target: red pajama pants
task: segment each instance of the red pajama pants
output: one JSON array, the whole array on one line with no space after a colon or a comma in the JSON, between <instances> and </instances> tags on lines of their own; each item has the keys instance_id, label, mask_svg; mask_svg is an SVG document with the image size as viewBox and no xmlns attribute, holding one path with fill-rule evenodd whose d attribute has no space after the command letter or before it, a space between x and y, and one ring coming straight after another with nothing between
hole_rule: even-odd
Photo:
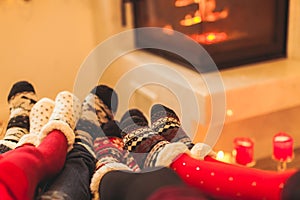
<instances>
[{"instance_id":1,"label":"red pajama pants","mask_svg":"<svg viewBox=\"0 0 300 200\"><path fill-rule=\"evenodd\" d=\"M280 200L282 190L288 178L294 174L297 170L290 170L283 172L267 171L224 163L215 160L209 157L204 160L197 160L192 158L186 154L182 154L171 164L171 168L175 170L180 177L189 185L197 188L209 195L218 199L243 200Z\"/></svg>"},{"instance_id":2,"label":"red pajama pants","mask_svg":"<svg viewBox=\"0 0 300 200\"><path fill-rule=\"evenodd\" d=\"M0 155L0 200L32 200L38 183L43 180L57 174L62 168L64 164L67 152L67 141L63 133L57 130L51 131L38 147L31 145L24 145L15 149Z\"/></svg>"}]
</instances>

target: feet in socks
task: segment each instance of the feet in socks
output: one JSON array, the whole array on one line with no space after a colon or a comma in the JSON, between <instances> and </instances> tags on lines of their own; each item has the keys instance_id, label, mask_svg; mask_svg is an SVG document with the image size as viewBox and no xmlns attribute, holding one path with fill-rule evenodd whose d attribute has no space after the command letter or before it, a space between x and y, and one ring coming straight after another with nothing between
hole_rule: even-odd
<instances>
[{"instance_id":1,"label":"feet in socks","mask_svg":"<svg viewBox=\"0 0 300 200\"><path fill-rule=\"evenodd\" d=\"M74 132L75 126L79 118L81 110L81 104L79 99L71 93L67 91L64 91L57 94L55 101L55 105L52 113L50 117L48 122L42 127L40 134L41 142L51 131L55 130L59 130L64 133L65 136L67 140L69 146L68 150L71 150L75 139L75 135Z\"/></svg>"},{"instance_id":2,"label":"feet in socks","mask_svg":"<svg viewBox=\"0 0 300 200\"><path fill-rule=\"evenodd\" d=\"M185 144L191 151L191 154L194 158L199 159L204 159L205 156L209 155L214 157L215 156L215 152L213 152L210 146L206 144L202 143L199 143L193 144L190 138L186 132L185 132L181 126L181 122L180 122L179 118L173 110L163 105L159 104L156 104L152 106L151 111L151 128L156 132L164 137L167 141L172 142L181 142Z\"/></svg>"},{"instance_id":3,"label":"feet in socks","mask_svg":"<svg viewBox=\"0 0 300 200\"><path fill-rule=\"evenodd\" d=\"M32 107L29 118L30 120L30 132L22 137L16 146L20 146L24 144L32 144L36 146L38 146L40 142L40 140L39 135L42 128L49 120L55 105L54 101L48 98L42 98Z\"/></svg>"},{"instance_id":4,"label":"feet in socks","mask_svg":"<svg viewBox=\"0 0 300 200\"><path fill-rule=\"evenodd\" d=\"M14 84L11 89L9 93L8 98L9 110L10 114L6 131L4 138L0 142L0 153L3 153L7 151L15 148L17 143L23 135L27 134L29 131L30 124L29 120L29 116L31 109L36 102L37 98L34 88L29 82L25 81L19 81Z\"/></svg>"},{"instance_id":5,"label":"feet in socks","mask_svg":"<svg viewBox=\"0 0 300 200\"><path fill-rule=\"evenodd\" d=\"M187 147L182 143L169 143L165 138L154 131L149 127L145 117L138 109L134 109L126 112L121 119L120 126L122 130L122 135L124 143L124 149L125 149L131 152L141 168L151 167L158 166L167 166L180 154L187 151Z\"/></svg>"},{"instance_id":6,"label":"feet in socks","mask_svg":"<svg viewBox=\"0 0 300 200\"><path fill-rule=\"evenodd\" d=\"M97 137L94 142L94 147L97 160L98 160L96 168L97 168L92 178L90 187L94 197L93 199L99 199L99 186L102 178L107 172L115 170L123 170L135 172L141 170L137 164L134 159L129 153L129 152L123 149L123 142L121 138L120 139L121 133L121 129L120 129L117 121L109 121L102 126L102 131L101 136Z\"/></svg>"},{"instance_id":7,"label":"feet in socks","mask_svg":"<svg viewBox=\"0 0 300 200\"><path fill-rule=\"evenodd\" d=\"M172 142L181 142L187 145L187 146L190 150L193 146L193 145L191 140L184 130L182 129L181 124L179 118L174 111L167 107L160 104L155 104L151 109L151 128L156 132L164 137L167 141Z\"/></svg>"},{"instance_id":8,"label":"feet in socks","mask_svg":"<svg viewBox=\"0 0 300 200\"><path fill-rule=\"evenodd\" d=\"M93 156L94 154L93 145L93 141L100 135L101 131L101 127L114 119L114 113L116 112L118 104L118 97L115 91L111 88L107 86L103 85L97 86L87 95L82 104L82 110L80 118L76 126L76 143L83 145Z\"/></svg>"}]
</instances>

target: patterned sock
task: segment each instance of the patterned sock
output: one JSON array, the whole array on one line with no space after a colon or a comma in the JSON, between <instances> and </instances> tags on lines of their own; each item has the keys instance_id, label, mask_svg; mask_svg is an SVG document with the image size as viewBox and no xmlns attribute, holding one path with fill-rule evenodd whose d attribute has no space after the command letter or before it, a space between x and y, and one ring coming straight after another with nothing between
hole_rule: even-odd
<instances>
[{"instance_id":1,"label":"patterned sock","mask_svg":"<svg viewBox=\"0 0 300 200\"><path fill-rule=\"evenodd\" d=\"M127 119L131 120L133 118L140 118L144 123L145 121L145 125L146 123L148 127L148 121L144 114L138 109L134 108L132 109L131 109L126 112L125 112L120 121L123 122L125 122L123 121Z\"/></svg>"},{"instance_id":2,"label":"patterned sock","mask_svg":"<svg viewBox=\"0 0 300 200\"><path fill-rule=\"evenodd\" d=\"M136 163L134 159L127 151L123 150L123 141L120 137L121 129L120 129L117 121L109 121L103 125L102 132L101 136L96 138L94 142L94 146L96 157L98 160L96 167L97 168L92 178L91 185L91 190L93 194L94 198L92 199L99 199L99 192L98 192L101 179L108 172L114 170L120 170L139 171L140 169Z\"/></svg>"},{"instance_id":3,"label":"patterned sock","mask_svg":"<svg viewBox=\"0 0 300 200\"><path fill-rule=\"evenodd\" d=\"M69 152L72 148L75 140L75 136L74 132L75 126L79 118L81 111L81 104L79 99L71 93L67 91L64 91L59 93L56 97L55 102L55 106L49 120L42 128L39 135L41 141L52 131L56 129L59 130L64 133L65 136L68 142L68 146L69 146L68 150Z\"/></svg>"},{"instance_id":4,"label":"patterned sock","mask_svg":"<svg viewBox=\"0 0 300 200\"><path fill-rule=\"evenodd\" d=\"M167 107L160 104L155 104L151 109L151 128L156 132L163 136L167 141L172 142L181 142L187 145L187 146L190 150L193 146L193 144L191 140L184 130L182 129L180 121L178 117L174 111Z\"/></svg>"},{"instance_id":5,"label":"patterned sock","mask_svg":"<svg viewBox=\"0 0 300 200\"><path fill-rule=\"evenodd\" d=\"M177 150L181 151L185 151L185 145L177 143L171 144L167 141L160 135L153 131L148 125L148 123L145 118L140 116L141 112L137 112L135 108L135 110L130 110L126 112L123 116L121 121L120 126L122 130L122 135L124 143L124 149L130 151L141 168L152 167L157 166L157 164L164 166L165 162L158 161L161 153L162 155L166 148L166 147L171 145L175 148L173 152L169 152L169 155L166 155L165 160L169 159L171 160L179 154ZM184 146L184 148L181 147Z\"/></svg>"},{"instance_id":6,"label":"patterned sock","mask_svg":"<svg viewBox=\"0 0 300 200\"><path fill-rule=\"evenodd\" d=\"M95 151L97 155L97 158L100 162L101 158L105 160L105 157L114 157L113 151L117 155L116 159L120 162L123 163L129 167L133 171L139 171L140 169L138 165L128 150L124 150L124 144L121 135L122 130L120 129L118 121L113 120L115 121L110 121L103 126L102 129L102 133L103 137L99 137L95 140L94 145ZM101 161L102 164L106 162ZM105 152L107 153L102 153Z\"/></svg>"},{"instance_id":7,"label":"patterned sock","mask_svg":"<svg viewBox=\"0 0 300 200\"><path fill-rule=\"evenodd\" d=\"M31 84L26 81L21 81L15 83L12 87L9 93L8 98L8 102L9 106L10 114L6 131L4 138L0 142L0 153L3 153L16 147L16 144L23 135L29 133L29 114L34 104L36 103L37 99L34 88Z\"/></svg>"},{"instance_id":8,"label":"patterned sock","mask_svg":"<svg viewBox=\"0 0 300 200\"><path fill-rule=\"evenodd\" d=\"M23 135L16 146L20 146L24 144L32 144L36 146L38 146L40 142L40 140L39 135L42 128L49 120L55 105L54 101L48 98L42 98L32 107L29 118L30 120L30 129L29 134Z\"/></svg>"},{"instance_id":9,"label":"patterned sock","mask_svg":"<svg viewBox=\"0 0 300 200\"><path fill-rule=\"evenodd\" d=\"M107 123L109 121L114 119L114 114L116 113L118 106L118 96L116 92L111 88L105 85L99 85L94 88L91 92L91 94L93 94L99 98L95 98L95 109L100 125Z\"/></svg>"},{"instance_id":10,"label":"patterned sock","mask_svg":"<svg viewBox=\"0 0 300 200\"><path fill-rule=\"evenodd\" d=\"M118 99L117 95L113 89L103 85L97 86L87 95L82 104L82 110L80 118L76 126L76 136L75 142L82 145L94 156L93 142L100 132L102 126L106 123L114 119L113 114L117 111Z\"/></svg>"}]
</instances>

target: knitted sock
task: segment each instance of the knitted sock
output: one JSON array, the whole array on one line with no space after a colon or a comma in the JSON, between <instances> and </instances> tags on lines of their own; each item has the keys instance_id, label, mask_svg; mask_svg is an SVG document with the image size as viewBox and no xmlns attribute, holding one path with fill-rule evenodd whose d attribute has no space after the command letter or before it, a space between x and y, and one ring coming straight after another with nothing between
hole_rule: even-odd
<instances>
[{"instance_id":1,"label":"knitted sock","mask_svg":"<svg viewBox=\"0 0 300 200\"><path fill-rule=\"evenodd\" d=\"M295 170L288 170L284 172L267 171L224 163L218 161L214 162L195 159L186 154L183 154L173 161L173 162L170 166L188 185L195 187L212 197L219 199L244 200L244 199L259 200L263 199L270 200L279 200L286 181L295 173Z\"/></svg>"},{"instance_id":2,"label":"knitted sock","mask_svg":"<svg viewBox=\"0 0 300 200\"><path fill-rule=\"evenodd\" d=\"M64 91L59 93L56 97L55 102L55 106L49 120L42 128L39 135L41 141L53 130L59 130L64 133L65 137L67 138L68 144L68 150L69 152L72 148L73 144L75 140L75 136L74 132L75 126L79 118L81 110L81 104L79 99L71 93L66 91Z\"/></svg>"},{"instance_id":3,"label":"knitted sock","mask_svg":"<svg viewBox=\"0 0 300 200\"><path fill-rule=\"evenodd\" d=\"M118 99L117 95L113 89L103 85L97 86L87 95L82 104L82 112L79 120L76 126L76 140L75 138L76 143L83 145L88 150L94 155L93 142L100 132L100 127L109 121L113 120L114 116L113 115L116 111L118 103Z\"/></svg>"},{"instance_id":4,"label":"knitted sock","mask_svg":"<svg viewBox=\"0 0 300 200\"><path fill-rule=\"evenodd\" d=\"M96 157L98 160L98 167L104 165L109 162L117 162L122 163L129 167L133 171L139 171L140 169L139 167L132 156L129 152L123 149L124 145L123 141L121 137L121 130L117 121L109 121L103 126L102 130L102 134L103 136L98 137L94 142L94 148L96 153Z\"/></svg>"},{"instance_id":5,"label":"knitted sock","mask_svg":"<svg viewBox=\"0 0 300 200\"><path fill-rule=\"evenodd\" d=\"M132 108L134 109L131 109L124 113L120 121L122 122L127 119L138 118L147 124L148 127L148 121L144 114L138 109L136 108Z\"/></svg>"},{"instance_id":6,"label":"knitted sock","mask_svg":"<svg viewBox=\"0 0 300 200\"><path fill-rule=\"evenodd\" d=\"M172 142L181 142L187 145L187 146L190 150L193 146L193 144L191 140L184 130L182 129L180 121L178 117L174 111L167 107L160 104L155 104L151 109L151 128L156 132L163 136L167 141Z\"/></svg>"},{"instance_id":7,"label":"knitted sock","mask_svg":"<svg viewBox=\"0 0 300 200\"><path fill-rule=\"evenodd\" d=\"M114 115L117 110L118 104L118 96L116 92L111 88L105 85L99 85L94 88L91 92L91 94L93 94L99 98L95 98L94 106L100 125L101 125L108 122L109 121L114 119Z\"/></svg>"},{"instance_id":8,"label":"knitted sock","mask_svg":"<svg viewBox=\"0 0 300 200\"><path fill-rule=\"evenodd\" d=\"M148 123L145 118L140 116L140 112L138 112L134 109L126 112L122 118L120 125L122 131L122 135L124 143L124 149L132 153L137 162L141 168L158 166L164 166L170 163L160 161L159 157L165 156L165 161L174 159L179 154L187 150L186 149L185 145L178 143L171 144L167 141L163 137L152 130L148 125ZM170 148L171 145L175 149L171 152L167 151L167 155L165 155L165 150Z\"/></svg>"},{"instance_id":9,"label":"knitted sock","mask_svg":"<svg viewBox=\"0 0 300 200\"><path fill-rule=\"evenodd\" d=\"M29 134L24 135L20 140L17 145L18 146L29 143L34 145L37 146L41 143L40 142L39 134L43 126L48 122L53 110L55 105L54 101L48 98L42 98L32 107L29 118L30 120L30 129Z\"/></svg>"},{"instance_id":10,"label":"knitted sock","mask_svg":"<svg viewBox=\"0 0 300 200\"><path fill-rule=\"evenodd\" d=\"M96 157L98 160L96 168L97 168L92 178L90 187L94 197L93 199L99 199L99 191L98 193L100 183L102 178L107 172L115 170L139 171L139 168L135 161L131 156L132 155L127 154L125 150L123 150L123 142L120 136L121 131L116 121L110 121L104 124L101 132L101 136L97 137L94 142L94 146Z\"/></svg>"},{"instance_id":11,"label":"knitted sock","mask_svg":"<svg viewBox=\"0 0 300 200\"><path fill-rule=\"evenodd\" d=\"M6 131L4 138L0 142L0 153L3 153L16 147L16 144L23 135L28 133L29 129L29 114L33 105L36 103L37 99L33 86L29 83L25 81L21 81L15 83L12 87L7 98L9 106L10 114Z\"/></svg>"}]
</instances>

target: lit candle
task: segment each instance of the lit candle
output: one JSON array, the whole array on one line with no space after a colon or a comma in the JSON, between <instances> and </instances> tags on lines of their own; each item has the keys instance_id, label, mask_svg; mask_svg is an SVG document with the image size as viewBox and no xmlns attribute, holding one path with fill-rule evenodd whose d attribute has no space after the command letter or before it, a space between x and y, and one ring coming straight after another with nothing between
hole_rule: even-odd
<instances>
[{"instance_id":1,"label":"lit candle","mask_svg":"<svg viewBox=\"0 0 300 200\"><path fill-rule=\"evenodd\" d=\"M234 151L235 161L237 164L250 166L254 164L254 142L249 138L243 137L239 137L234 139Z\"/></svg>"},{"instance_id":2,"label":"lit candle","mask_svg":"<svg viewBox=\"0 0 300 200\"><path fill-rule=\"evenodd\" d=\"M277 134L273 137L273 158L279 161L285 162L289 162L292 160L293 154L293 138L287 134L282 132Z\"/></svg>"},{"instance_id":3,"label":"lit candle","mask_svg":"<svg viewBox=\"0 0 300 200\"><path fill-rule=\"evenodd\" d=\"M231 163L231 154L223 151L218 151L216 157L217 160L228 163Z\"/></svg>"}]
</instances>

